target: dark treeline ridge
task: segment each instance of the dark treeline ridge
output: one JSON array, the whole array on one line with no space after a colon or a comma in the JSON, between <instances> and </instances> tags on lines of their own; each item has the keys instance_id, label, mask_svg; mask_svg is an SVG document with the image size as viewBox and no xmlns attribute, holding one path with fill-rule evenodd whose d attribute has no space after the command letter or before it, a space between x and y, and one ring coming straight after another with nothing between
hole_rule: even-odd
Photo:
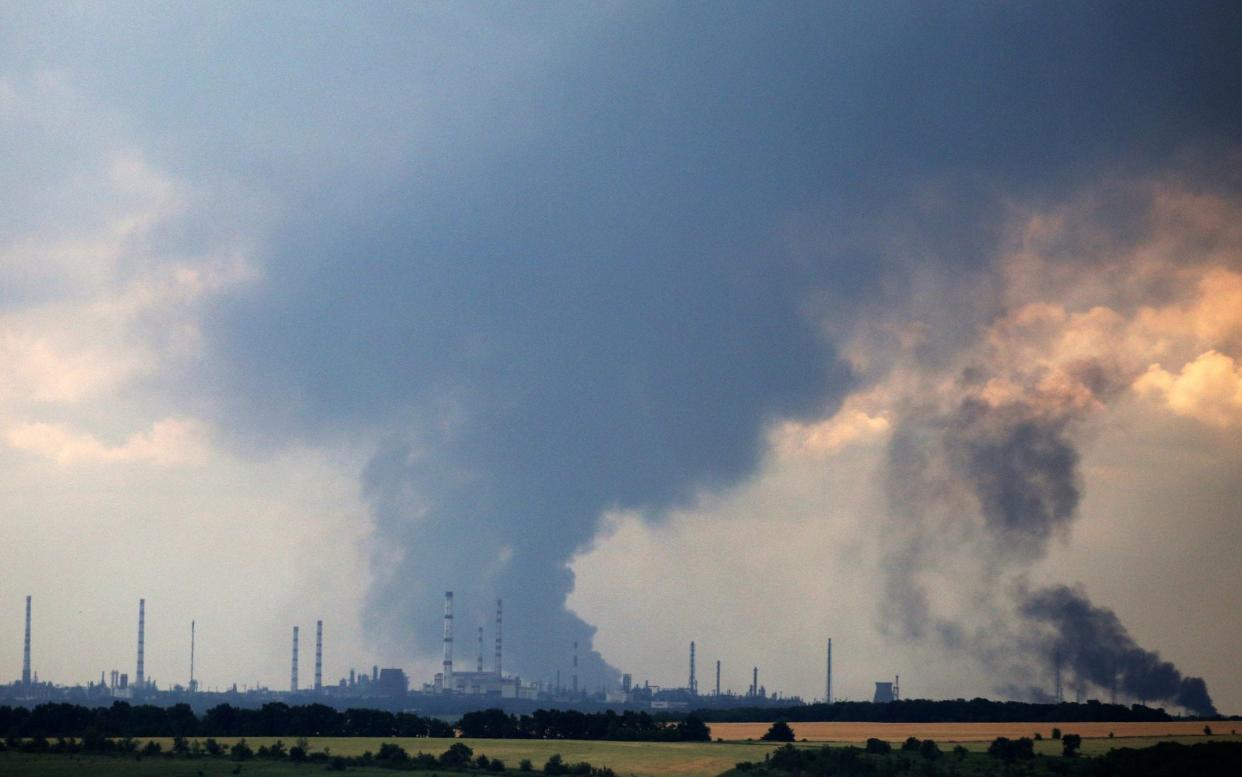
<instances>
[{"instance_id":1,"label":"dark treeline ridge","mask_svg":"<svg viewBox=\"0 0 1242 777\"><path fill-rule=\"evenodd\" d=\"M214 707L199 717L185 703L166 708L116 702L110 707L90 708L64 703L50 703L31 708L0 707L0 736L21 738L44 737L313 737L454 737L458 728L464 736L487 738L575 739L638 741L706 741L710 738L707 726L694 714L675 721L658 720L644 712L614 712L586 713L570 710L538 710L530 715L513 716L496 709L468 713L455 724L411 713L366 709L351 709L341 712L321 704L293 706L273 701L257 709L244 709L225 704Z\"/></svg>"},{"instance_id":2,"label":"dark treeline ridge","mask_svg":"<svg viewBox=\"0 0 1242 777\"><path fill-rule=\"evenodd\" d=\"M49 703L30 708L0 707L0 735L7 737L91 737L293 736L426 737L452 737L456 734L452 725L441 720L409 713L366 709L351 709L341 712L321 704L292 706L277 702L269 703L258 709L244 709L225 704L214 707L199 717L185 703L166 708L150 705L133 705L118 701L110 707L91 708L65 703Z\"/></svg>"},{"instance_id":3,"label":"dark treeline ridge","mask_svg":"<svg viewBox=\"0 0 1242 777\"><path fill-rule=\"evenodd\" d=\"M793 722L906 722L919 723L942 722L1162 722L1175 719L1162 709L1155 709L1140 705L1105 704L1100 702L1045 704L1011 701L998 701L976 698L969 700L935 700L913 699L883 703L851 702L820 703L779 708L742 708L697 710L694 714L708 722L770 722L778 720Z\"/></svg>"},{"instance_id":4,"label":"dark treeline ridge","mask_svg":"<svg viewBox=\"0 0 1242 777\"><path fill-rule=\"evenodd\" d=\"M538 710L529 715L510 715L498 708L464 714L456 725L464 737L522 739L572 739L628 741L710 741L710 731L701 718L692 714L675 721L658 720L645 712L615 712L585 713L573 710Z\"/></svg>"}]
</instances>

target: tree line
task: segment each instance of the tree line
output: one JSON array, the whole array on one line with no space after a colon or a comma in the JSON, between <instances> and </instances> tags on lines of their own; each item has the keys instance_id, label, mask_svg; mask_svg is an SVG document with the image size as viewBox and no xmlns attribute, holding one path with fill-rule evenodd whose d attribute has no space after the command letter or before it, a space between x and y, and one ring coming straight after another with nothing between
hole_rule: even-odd
<instances>
[{"instance_id":1,"label":"tree line","mask_svg":"<svg viewBox=\"0 0 1242 777\"><path fill-rule=\"evenodd\" d=\"M429 737L455 737L454 725L441 720L410 713L367 709L350 709L342 712L321 704L291 706L280 702L268 703L257 709L246 709L224 704L209 709L199 718L186 703L164 708L151 705L133 705L118 700L112 706L92 708L65 703L49 703L30 708L0 706L0 733L9 738L56 737L100 737L288 736Z\"/></svg>"},{"instance_id":2,"label":"tree line","mask_svg":"<svg viewBox=\"0 0 1242 777\"><path fill-rule=\"evenodd\" d=\"M1163 709L1155 709L1137 704L1130 706L1097 702L1047 704L974 698L970 700L937 700L915 699L883 703L863 702L818 703L780 708L755 707L701 710L694 713L709 722L768 722L779 720L794 722L848 721L853 722L904 722L919 723L942 722L1162 722L1174 719Z\"/></svg>"},{"instance_id":3,"label":"tree line","mask_svg":"<svg viewBox=\"0 0 1242 777\"><path fill-rule=\"evenodd\" d=\"M117 701L110 707L91 708L65 703L47 703L32 708L0 706L0 735L14 740L41 737L73 737L85 739L135 737L455 737L459 730L463 736L483 738L566 739L640 741L709 741L709 728L694 714L677 721L659 720L644 712L613 712L587 713L571 710L538 710L529 715L514 716L497 709L468 713L455 723L411 713L368 709L337 710L323 704L293 705L273 701L255 710L220 704L198 717L186 703L165 708Z\"/></svg>"},{"instance_id":4,"label":"tree line","mask_svg":"<svg viewBox=\"0 0 1242 777\"><path fill-rule=\"evenodd\" d=\"M511 715L497 708L467 713L456 724L463 737L522 739L571 739L627 741L710 741L710 731L701 718L693 714L676 721L659 720L644 712L627 711L619 713L610 710L598 713L586 713L573 710L538 710L528 715Z\"/></svg>"}]
</instances>

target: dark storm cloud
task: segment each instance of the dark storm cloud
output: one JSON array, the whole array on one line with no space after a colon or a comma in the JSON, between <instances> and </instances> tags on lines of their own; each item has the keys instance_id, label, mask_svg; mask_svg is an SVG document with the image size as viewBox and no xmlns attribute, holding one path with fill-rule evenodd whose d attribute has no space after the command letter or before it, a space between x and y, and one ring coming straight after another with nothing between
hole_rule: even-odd
<instances>
[{"instance_id":1,"label":"dark storm cloud","mask_svg":"<svg viewBox=\"0 0 1242 777\"><path fill-rule=\"evenodd\" d=\"M421 7L227 6L187 23L183 7L148 9L112 27L67 19L23 21L8 50L48 58L37 42L51 35L93 62L79 75L87 89L114 96L148 134L159 163L184 176L240 181L268 193L286 209L264 240L262 289L216 310L209 338L217 358L199 381L211 388L213 412L244 424L258 440L314 437L360 428L385 438L362 478L376 524L375 587L368 610L387 638L435 651L440 591L462 590L461 607L481 607L503 592L514 668L541 677L566 664L571 639L590 645L590 627L563 609L573 579L565 563L593 537L599 512L614 506L659 511L700 489L732 483L752 470L767 420L829 411L852 381L819 331L820 319L875 305L895 270L882 235L922 182L949 180L953 199L932 212L918 238L961 272L984 272L1001 190L1040 198L1109 167L1162 159L1190 143L1222 143L1242 119L1227 76L1237 72L1236 11L1177 6L855 7L726 5L545 7L535 18L499 18L474 5L454 14ZM1073 454L1056 430L1004 425L992 436L960 441L960 466L983 465L976 485L994 523L1038 545L1073 509ZM792 214L810 211L841 250L792 255L775 239ZM592 683L607 673L595 657L584 673Z\"/></svg>"}]
</instances>

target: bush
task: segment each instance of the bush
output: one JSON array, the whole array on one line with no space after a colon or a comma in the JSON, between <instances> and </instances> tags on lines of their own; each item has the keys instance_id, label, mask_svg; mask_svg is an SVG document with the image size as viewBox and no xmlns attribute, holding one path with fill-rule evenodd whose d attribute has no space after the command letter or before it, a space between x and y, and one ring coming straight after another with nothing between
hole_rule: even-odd
<instances>
[{"instance_id":1,"label":"bush","mask_svg":"<svg viewBox=\"0 0 1242 777\"><path fill-rule=\"evenodd\" d=\"M204 748L209 756L220 756L224 754L224 748L213 738L207 738L204 744Z\"/></svg>"},{"instance_id":2,"label":"bush","mask_svg":"<svg viewBox=\"0 0 1242 777\"><path fill-rule=\"evenodd\" d=\"M533 764L530 759L522 759L519 763L519 770L522 772L529 772L533 771Z\"/></svg>"},{"instance_id":3,"label":"bush","mask_svg":"<svg viewBox=\"0 0 1242 777\"><path fill-rule=\"evenodd\" d=\"M463 743L453 743L439 758L439 764L446 766L464 767L469 765L473 756L473 750L468 746Z\"/></svg>"},{"instance_id":4,"label":"bush","mask_svg":"<svg viewBox=\"0 0 1242 777\"><path fill-rule=\"evenodd\" d=\"M938 760L942 757L942 753L935 741L930 739L922 741L920 748L920 752L923 757L930 761Z\"/></svg>"},{"instance_id":5,"label":"bush","mask_svg":"<svg viewBox=\"0 0 1242 777\"><path fill-rule=\"evenodd\" d=\"M921 741L916 737L911 736L906 739L901 746L901 750L905 752L918 752L921 746Z\"/></svg>"},{"instance_id":6,"label":"bush","mask_svg":"<svg viewBox=\"0 0 1242 777\"><path fill-rule=\"evenodd\" d=\"M969 752L967 748L961 745L956 745L953 750L954 755L957 760L960 761L964 760L967 756Z\"/></svg>"},{"instance_id":7,"label":"bush","mask_svg":"<svg viewBox=\"0 0 1242 777\"><path fill-rule=\"evenodd\" d=\"M1005 737L999 737L988 747L988 754L1008 764L1020 760L1034 759L1033 740L1023 737L1016 740L1011 740Z\"/></svg>"},{"instance_id":8,"label":"bush","mask_svg":"<svg viewBox=\"0 0 1242 777\"><path fill-rule=\"evenodd\" d=\"M1051 739L1056 740L1060 740L1062 737L1062 732L1060 728L1054 727L1051 732Z\"/></svg>"},{"instance_id":9,"label":"bush","mask_svg":"<svg viewBox=\"0 0 1242 777\"><path fill-rule=\"evenodd\" d=\"M160 754L162 750L161 744L153 740L148 740L143 747L141 751L143 755L150 756L154 756Z\"/></svg>"},{"instance_id":10,"label":"bush","mask_svg":"<svg viewBox=\"0 0 1242 777\"><path fill-rule=\"evenodd\" d=\"M1209 725L1204 725L1203 731L1206 736L1213 736L1213 731Z\"/></svg>"},{"instance_id":11,"label":"bush","mask_svg":"<svg viewBox=\"0 0 1242 777\"><path fill-rule=\"evenodd\" d=\"M543 773L549 777L553 777L566 774L568 770L560 754L557 753L550 756L544 766Z\"/></svg>"},{"instance_id":12,"label":"bush","mask_svg":"<svg viewBox=\"0 0 1242 777\"><path fill-rule=\"evenodd\" d=\"M865 748L866 753L879 754L889 754L892 750L891 745L886 741L876 738L870 738L866 741Z\"/></svg>"},{"instance_id":13,"label":"bush","mask_svg":"<svg viewBox=\"0 0 1242 777\"><path fill-rule=\"evenodd\" d=\"M490 765L490 760L485 754L481 754L475 759L475 764L478 768L483 769L487 769Z\"/></svg>"},{"instance_id":14,"label":"bush","mask_svg":"<svg viewBox=\"0 0 1242 777\"><path fill-rule=\"evenodd\" d=\"M375 757L377 760L388 761L396 763L404 762L408 760L409 756L407 751L399 745L395 743L382 743L378 753Z\"/></svg>"},{"instance_id":15,"label":"bush","mask_svg":"<svg viewBox=\"0 0 1242 777\"><path fill-rule=\"evenodd\" d=\"M778 719L761 738L762 741L789 742L793 742L795 738L794 732L787 722Z\"/></svg>"},{"instance_id":16,"label":"bush","mask_svg":"<svg viewBox=\"0 0 1242 777\"><path fill-rule=\"evenodd\" d=\"M492 759L488 767L489 770L493 772L504 772L506 769L504 762L499 759Z\"/></svg>"},{"instance_id":17,"label":"bush","mask_svg":"<svg viewBox=\"0 0 1242 777\"><path fill-rule=\"evenodd\" d=\"M1076 734L1066 734L1062 739L1062 753L1063 757L1075 757L1081 744L1081 736Z\"/></svg>"},{"instance_id":18,"label":"bush","mask_svg":"<svg viewBox=\"0 0 1242 777\"><path fill-rule=\"evenodd\" d=\"M246 760L253 757L254 753L244 738L234 744L229 751L231 759L239 761Z\"/></svg>"}]
</instances>

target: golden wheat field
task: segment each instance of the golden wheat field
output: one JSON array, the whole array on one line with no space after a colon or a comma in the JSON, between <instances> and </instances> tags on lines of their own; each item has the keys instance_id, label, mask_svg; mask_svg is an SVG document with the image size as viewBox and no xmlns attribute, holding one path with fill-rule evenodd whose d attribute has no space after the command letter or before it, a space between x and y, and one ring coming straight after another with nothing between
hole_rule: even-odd
<instances>
[{"instance_id":1,"label":"golden wheat field","mask_svg":"<svg viewBox=\"0 0 1242 777\"><path fill-rule=\"evenodd\" d=\"M939 742L972 742L989 741L997 737L1033 737L1037 731L1045 738L1050 738L1052 728L1056 727L1067 733L1077 733L1085 739L1108 737L1110 733L1119 738L1144 737L1170 737L1203 736L1204 722L1173 721L1169 722L958 723L880 723L858 722L811 722L790 724L798 739L827 742L862 742L871 737L897 742L911 736L934 739ZM712 737L730 741L758 739L769 729L770 723L712 723L710 727ZM1227 735L1237 729L1242 729L1242 722L1220 721L1211 724L1216 735Z\"/></svg>"}]
</instances>

